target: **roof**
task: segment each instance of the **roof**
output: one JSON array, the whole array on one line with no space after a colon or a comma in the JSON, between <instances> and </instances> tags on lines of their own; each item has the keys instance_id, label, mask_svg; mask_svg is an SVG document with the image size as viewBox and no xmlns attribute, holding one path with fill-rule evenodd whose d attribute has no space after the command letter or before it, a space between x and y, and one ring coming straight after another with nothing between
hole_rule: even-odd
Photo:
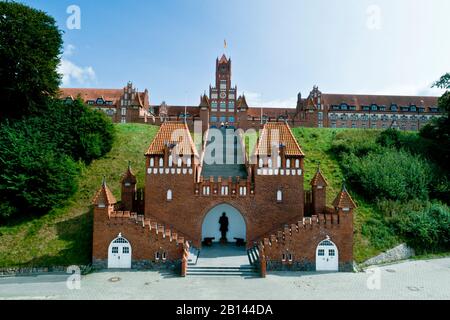
<instances>
[{"instance_id":1,"label":"roof","mask_svg":"<svg viewBox=\"0 0 450 320\"><path fill-rule=\"evenodd\" d=\"M273 107L269 108L265 107L250 107L247 114L251 117L261 117L261 112L262 110L262 115L265 116L272 118L277 118L280 116L284 116L287 114L289 115L296 114L296 109L294 108L281 108Z\"/></svg>"},{"instance_id":2,"label":"roof","mask_svg":"<svg viewBox=\"0 0 450 320\"><path fill-rule=\"evenodd\" d=\"M204 95L202 95L200 100L200 105L198 106L203 107L209 108L208 107L210 106L209 99L205 93Z\"/></svg>"},{"instance_id":3,"label":"roof","mask_svg":"<svg viewBox=\"0 0 450 320\"><path fill-rule=\"evenodd\" d=\"M275 122L270 122L265 124L261 132L261 135L258 142L258 146L256 150L256 155L271 155L272 151L272 144L276 143L278 144L282 143L285 147L285 154L288 156L304 156L304 154L300 147L291 130L287 123ZM278 137L278 141L272 142L272 138L275 138Z\"/></svg>"},{"instance_id":4,"label":"roof","mask_svg":"<svg viewBox=\"0 0 450 320\"><path fill-rule=\"evenodd\" d=\"M228 63L229 60L227 58L225 54L223 54L219 61L219 64L226 63Z\"/></svg>"},{"instance_id":5,"label":"roof","mask_svg":"<svg viewBox=\"0 0 450 320\"><path fill-rule=\"evenodd\" d=\"M136 176L134 174L131 168L131 164L129 163L127 170L123 175L121 181L124 182L128 182L134 184L138 183L137 182Z\"/></svg>"},{"instance_id":6,"label":"roof","mask_svg":"<svg viewBox=\"0 0 450 320\"><path fill-rule=\"evenodd\" d=\"M183 122L164 122L159 129L146 154L147 155L164 155L165 145L177 145L179 152L184 155L193 155L198 156L198 154L190 133L187 124Z\"/></svg>"},{"instance_id":7,"label":"roof","mask_svg":"<svg viewBox=\"0 0 450 320\"><path fill-rule=\"evenodd\" d=\"M105 181L103 181L102 186L97 192L93 199L93 204L96 205L102 204L107 205L111 205L117 203L116 199L110 190Z\"/></svg>"},{"instance_id":8,"label":"roof","mask_svg":"<svg viewBox=\"0 0 450 320\"><path fill-rule=\"evenodd\" d=\"M246 100L245 95L243 95L238 98L237 105L238 109L240 109L244 110L249 108L249 107Z\"/></svg>"},{"instance_id":9,"label":"roof","mask_svg":"<svg viewBox=\"0 0 450 320\"><path fill-rule=\"evenodd\" d=\"M346 186L344 186L341 191L333 202L333 206L336 208L355 208L357 207L355 203L350 195L347 191L345 187Z\"/></svg>"},{"instance_id":10,"label":"roof","mask_svg":"<svg viewBox=\"0 0 450 320\"><path fill-rule=\"evenodd\" d=\"M328 184L320 169L321 168L319 168L310 183L313 186L328 186Z\"/></svg>"},{"instance_id":11,"label":"roof","mask_svg":"<svg viewBox=\"0 0 450 320\"><path fill-rule=\"evenodd\" d=\"M424 96L411 96L377 95L369 95L347 94L322 94L322 98L323 104L328 105L339 105L343 103L346 103L350 105L356 106L358 110L362 106L369 106L373 104L388 106L392 104L396 104L399 106L407 106L411 105L431 107L432 106L437 106L438 102L438 97Z\"/></svg>"}]
</instances>

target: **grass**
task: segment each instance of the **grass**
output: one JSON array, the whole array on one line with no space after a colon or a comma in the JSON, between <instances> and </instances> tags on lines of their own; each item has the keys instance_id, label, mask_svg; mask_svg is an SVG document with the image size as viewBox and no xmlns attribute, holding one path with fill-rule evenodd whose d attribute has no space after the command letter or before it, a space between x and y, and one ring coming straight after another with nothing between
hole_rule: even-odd
<instances>
[{"instance_id":1,"label":"grass","mask_svg":"<svg viewBox=\"0 0 450 320\"><path fill-rule=\"evenodd\" d=\"M367 130L347 129L292 128L293 132L303 151L306 155L305 160L305 190L310 190L309 184L315 173L319 162L322 171L329 185L327 189L327 204L330 206L335 197L341 189L344 175L338 158L331 150L332 143L337 133L343 131L350 131L352 135L361 133L361 137ZM395 234L391 227L386 221L376 206L366 201L347 186L358 207L355 211L354 224L354 259L358 262L362 262L402 242Z\"/></svg>"},{"instance_id":2,"label":"grass","mask_svg":"<svg viewBox=\"0 0 450 320\"><path fill-rule=\"evenodd\" d=\"M95 193L102 183L102 176L106 176L107 183L116 197L120 197L120 181L122 173L126 170L128 161L131 161L132 168L138 179L138 186L144 186L145 167L144 154L159 127L146 125L130 124L116 126L117 135L112 150L104 157L83 168L79 180L79 187L77 193L67 201L63 207L54 209L45 216L21 221L15 221L9 225L0 227L0 267L23 266L44 266L82 264L89 264L91 259L92 219L92 210L90 204Z\"/></svg>"},{"instance_id":3,"label":"grass","mask_svg":"<svg viewBox=\"0 0 450 320\"><path fill-rule=\"evenodd\" d=\"M107 183L116 197L120 197L119 182L122 174L126 169L129 160L138 179L138 187L144 187L144 153L158 130L155 126L132 124L116 125L117 136L112 149L108 155L83 168L80 178L78 191L63 207L55 209L45 216L16 222L0 227L0 267L21 266L49 266L56 265L89 264L91 259L92 217L91 201L96 191L101 185L102 177L106 175ZM309 183L315 173L320 160L321 169L329 183L327 202L329 206L341 188L344 175L338 159L331 151L331 145L337 133L342 129L294 128L293 132L306 155L305 166L305 190L311 189ZM367 202L351 189L350 191L358 206L355 213L355 230L354 257L357 262L361 262L401 242L375 206ZM352 129L352 134L358 134L358 130Z\"/></svg>"}]
</instances>

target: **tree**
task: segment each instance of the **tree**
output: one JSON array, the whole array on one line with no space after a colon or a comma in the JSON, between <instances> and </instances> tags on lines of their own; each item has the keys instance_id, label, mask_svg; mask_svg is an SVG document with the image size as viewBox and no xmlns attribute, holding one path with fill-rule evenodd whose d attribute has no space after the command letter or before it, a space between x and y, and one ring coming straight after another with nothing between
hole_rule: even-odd
<instances>
[{"instance_id":1,"label":"tree","mask_svg":"<svg viewBox=\"0 0 450 320\"><path fill-rule=\"evenodd\" d=\"M61 80L57 70L60 61L62 42L61 31L57 28L55 20L44 12L26 6L18 3L9 2L0 2L0 119L9 118L18 118L32 114L36 114L46 107L46 97L56 95Z\"/></svg>"},{"instance_id":2,"label":"tree","mask_svg":"<svg viewBox=\"0 0 450 320\"><path fill-rule=\"evenodd\" d=\"M432 86L447 90L438 100L438 106L440 110L444 112L443 116L435 119L421 129L421 136L433 142L435 150L439 150L439 154L435 159L447 172L450 171L450 122L449 118L450 108L450 73L446 73Z\"/></svg>"}]
</instances>

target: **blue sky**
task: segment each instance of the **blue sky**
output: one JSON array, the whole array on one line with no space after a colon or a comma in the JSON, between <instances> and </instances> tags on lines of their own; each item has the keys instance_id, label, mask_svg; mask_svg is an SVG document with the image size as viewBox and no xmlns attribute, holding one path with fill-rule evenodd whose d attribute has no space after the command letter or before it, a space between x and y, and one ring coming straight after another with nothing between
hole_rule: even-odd
<instances>
[{"instance_id":1,"label":"blue sky","mask_svg":"<svg viewBox=\"0 0 450 320\"><path fill-rule=\"evenodd\" d=\"M415 95L437 95L441 91L429 89L430 85L443 74L450 71L450 50L448 14L450 10L450 0L229 0L109 0L23 0L22 2L43 10L55 17L64 34L65 49L61 71L65 74L64 85L70 87L122 88L130 79L139 89L148 88L152 105L161 103L198 105L201 94L214 82L215 59L225 51L233 60L233 81L240 93L244 92L252 106L294 106L299 90L305 97L314 85L318 85L322 92ZM81 14L81 29L69 29L66 22L70 16L66 9L71 5L79 6ZM223 39L227 39L228 49L224 50Z\"/></svg>"}]
</instances>

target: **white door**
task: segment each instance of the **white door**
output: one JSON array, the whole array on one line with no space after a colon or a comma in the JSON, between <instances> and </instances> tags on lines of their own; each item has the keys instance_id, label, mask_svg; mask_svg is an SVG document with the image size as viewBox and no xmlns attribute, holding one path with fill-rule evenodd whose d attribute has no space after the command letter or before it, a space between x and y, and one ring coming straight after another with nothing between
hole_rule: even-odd
<instances>
[{"instance_id":1,"label":"white door","mask_svg":"<svg viewBox=\"0 0 450 320\"><path fill-rule=\"evenodd\" d=\"M127 269L131 268L131 262L132 250L129 241L124 238L119 233L119 236L111 242L108 251L108 268L122 268Z\"/></svg>"},{"instance_id":2,"label":"white door","mask_svg":"<svg viewBox=\"0 0 450 320\"><path fill-rule=\"evenodd\" d=\"M338 250L336 245L328 239L321 242L318 246L316 252L316 271L338 271L339 267Z\"/></svg>"}]
</instances>

